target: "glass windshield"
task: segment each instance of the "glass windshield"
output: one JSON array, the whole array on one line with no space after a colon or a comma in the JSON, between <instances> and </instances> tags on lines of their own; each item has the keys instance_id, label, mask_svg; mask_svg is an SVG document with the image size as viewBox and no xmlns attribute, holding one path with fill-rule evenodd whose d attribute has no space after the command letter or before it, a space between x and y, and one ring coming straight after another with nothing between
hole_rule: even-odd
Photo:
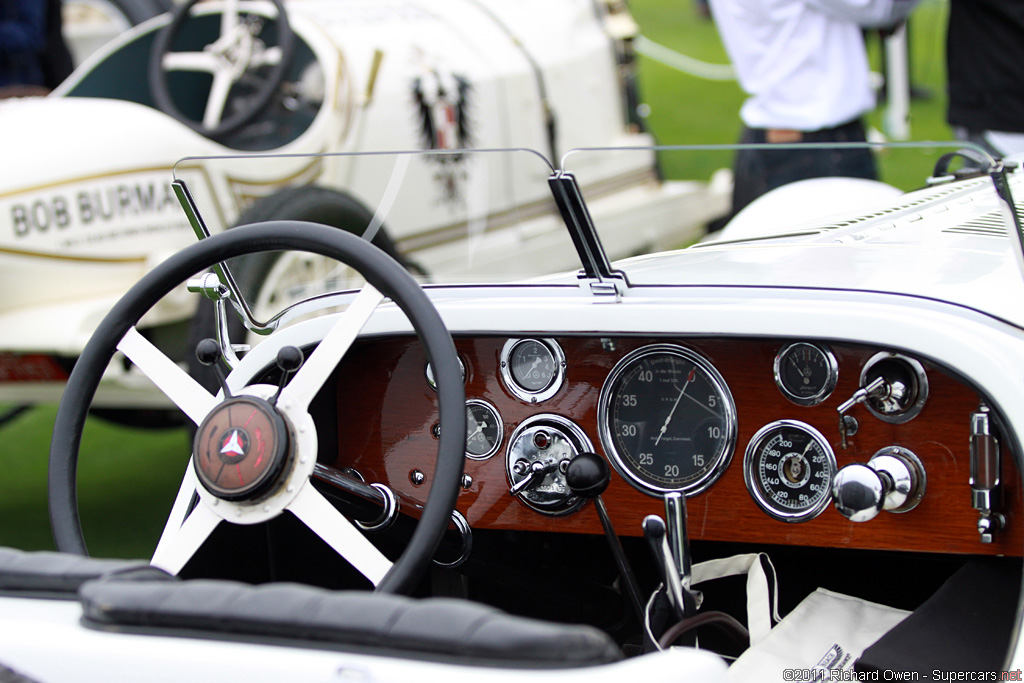
<instances>
[{"instance_id":1,"label":"glass windshield","mask_svg":"<svg viewBox=\"0 0 1024 683\"><path fill-rule=\"evenodd\" d=\"M175 178L185 180L201 216L212 234L236 225L271 220L301 220L327 224L362 236L389 252L424 284L485 283L517 281L581 268L579 260L547 185L553 167L541 154L527 150L498 150L494 151L226 157L182 159L175 168ZM340 265L291 256L279 259L265 276L280 280L274 305L357 286L360 280ZM257 305L257 318L273 315L270 300Z\"/></svg>"},{"instance_id":2,"label":"glass windshield","mask_svg":"<svg viewBox=\"0 0 1024 683\"><path fill-rule=\"evenodd\" d=\"M736 147L710 145L682 148L579 149L564 154L559 171L542 154L529 150L475 150L322 155L273 155L184 159L176 165L175 176L187 182L203 220L214 233L242 224L272 220L300 220L322 223L363 236L395 257L424 285L483 284L526 281L561 275L560 283L573 284L585 265L575 246L574 226L593 223L609 262L654 252L686 248L705 238L729 218L732 186L730 170ZM270 257L238 259L238 282L258 321L266 321L294 303L315 296L359 287L363 282L345 266L305 255L277 254ZM799 201L758 215L757 232L776 234L806 230L806 226L840 212L871 210L862 195L810 201L804 194ZM938 158L958 145L947 143L874 149L880 167L901 169L897 187L884 188L887 202L896 194L924 186ZM586 205L579 205L566 190L567 174L578 187ZM576 234L585 254L597 248Z\"/></svg>"}]
</instances>

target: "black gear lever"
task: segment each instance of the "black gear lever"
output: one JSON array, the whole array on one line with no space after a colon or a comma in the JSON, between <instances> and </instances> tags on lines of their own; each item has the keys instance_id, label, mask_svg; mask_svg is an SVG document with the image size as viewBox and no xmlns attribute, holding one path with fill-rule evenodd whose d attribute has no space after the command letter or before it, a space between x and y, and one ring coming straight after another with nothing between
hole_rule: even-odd
<instances>
[{"instance_id":1,"label":"black gear lever","mask_svg":"<svg viewBox=\"0 0 1024 683\"><path fill-rule=\"evenodd\" d=\"M196 347L196 358L203 365L212 368L217 379L224 393L225 398L232 398L232 394L228 388L224 374L219 362L223 355L220 345L213 338L205 338L198 343Z\"/></svg>"},{"instance_id":2,"label":"black gear lever","mask_svg":"<svg viewBox=\"0 0 1024 683\"><path fill-rule=\"evenodd\" d=\"M288 345L279 349L276 359L276 364L282 372L277 391L270 402L276 405L278 399L291 374L298 370L304 361L304 356L301 350L294 346Z\"/></svg>"},{"instance_id":3,"label":"black gear lever","mask_svg":"<svg viewBox=\"0 0 1024 683\"><path fill-rule=\"evenodd\" d=\"M644 608L637 582L620 541L612 525L601 495L610 483L610 470L606 461L594 453L588 452L581 452L570 460L565 471L565 480L570 489L576 494L593 499L599 518L624 584L640 624L644 624Z\"/></svg>"}]
</instances>

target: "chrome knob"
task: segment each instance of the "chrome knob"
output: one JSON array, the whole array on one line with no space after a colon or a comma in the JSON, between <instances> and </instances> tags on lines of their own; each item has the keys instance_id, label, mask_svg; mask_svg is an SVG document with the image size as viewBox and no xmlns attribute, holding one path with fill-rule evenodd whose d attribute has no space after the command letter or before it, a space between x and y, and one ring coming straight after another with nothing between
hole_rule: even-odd
<instances>
[{"instance_id":1,"label":"chrome knob","mask_svg":"<svg viewBox=\"0 0 1024 683\"><path fill-rule=\"evenodd\" d=\"M900 456L887 454L876 454L869 463L870 467L884 474L888 484L882 509L889 510L903 510L915 488L915 470L909 461Z\"/></svg>"},{"instance_id":2,"label":"chrome knob","mask_svg":"<svg viewBox=\"0 0 1024 683\"><path fill-rule=\"evenodd\" d=\"M853 522L869 521L883 510L900 513L909 511L918 505L925 492L926 479L923 465L917 456L907 449L893 446L884 448L876 453L867 464L856 463L841 468L834 479L833 488L833 498L836 509Z\"/></svg>"},{"instance_id":3,"label":"chrome knob","mask_svg":"<svg viewBox=\"0 0 1024 683\"><path fill-rule=\"evenodd\" d=\"M834 479L833 496L835 507L844 516L855 522L863 522L871 520L883 509L886 492L886 483L878 472L865 464L857 463L841 468Z\"/></svg>"}]
</instances>

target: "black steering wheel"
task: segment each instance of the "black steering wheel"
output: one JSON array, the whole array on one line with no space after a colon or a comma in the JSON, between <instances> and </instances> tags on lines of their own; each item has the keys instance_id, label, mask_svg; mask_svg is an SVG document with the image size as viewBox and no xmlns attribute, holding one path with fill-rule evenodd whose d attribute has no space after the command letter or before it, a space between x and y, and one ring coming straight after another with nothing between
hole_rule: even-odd
<instances>
[{"instance_id":1,"label":"black steering wheel","mask_svg":"<svg viewBox=\"0 0 1024 683\"><path fill-rule=\"evenodd\" d=\"M198 426L193 459L151 563L177 574L220 523L256 524L289 510L383 592L406 592L412 588L431 558L450 521L462 477L466 415L462 375L452 338L428 297L402 266L373 245L347 232L317 224L295 221L273 221L231 229L190 246L158 265L125 294L102 321L73 368L57 412L49 460L49 502L52 528L58 550L87 555L78 515L76 481L78 455L86 415L105 369L118 349L135 364ZM433 482L421 518L406 548L393 565L309 483L317 457L317 433L308 406L385 295L406 314L425 350L437 381L441 430ZM153 305L184 280L228 258L265 251L308 251L341 261L361 273L367 282L275 398L278 387L255 385L234 391L233 397L214 397L141 335L134 326ZM251 354L274 352L283 331L268 336ZM189 510L194 491L199 503Z\"/></svg>"},{"instance_id":2,"label":"black steering wheel","mask_svg":"<svg viewBox=\"0 0 1024 683\"><path fill-rule=\"evenodd\" d=\"M190 11L200 0L189 0L176 8L171 22L158 33L153 45L148 72L149 83L155 103L160 110L212 139L221 138L234 132L254 119L265 109L285 77L295 52L295 36L291 29L282 0L272 0L276 12L276 45L268 46L258 37L265 18L275 19L258 14L256 8L241 10L239 0L224 0L218 39L204 47L201 52L172 52L175 40L190 17ZM167 75L172 71L190 71L210 74L212 78L201 121L193 120L181 112L172 98ZM258 83L253 93L242 97L231 91L244 78ZM229 102L237 106L237 110L226 114Z\"/></svg>"}]
</instances>

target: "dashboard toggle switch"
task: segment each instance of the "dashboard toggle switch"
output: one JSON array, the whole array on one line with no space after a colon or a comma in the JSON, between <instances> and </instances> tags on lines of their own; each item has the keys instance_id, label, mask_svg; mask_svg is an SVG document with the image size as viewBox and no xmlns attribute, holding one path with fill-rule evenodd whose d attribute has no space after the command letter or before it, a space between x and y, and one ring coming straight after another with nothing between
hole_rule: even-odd
<instances>
[{"instance_id":1,"label":"dashboard toggle switch","mask_svg":"<svg viewBox=\"0 0 1024 683\"><path fill-rule=\"evenodd\" d=\"M853 436L857 430L857 423L855 419L845 414L857 404L866 402L869 398L889 396L890 388L883 377L877 377L866 385L858 389L851 397L837 408L839 419L839 428L841 440L841 447L845 450L848 446L848 436Z\"/></svg>"}]
</instances>

